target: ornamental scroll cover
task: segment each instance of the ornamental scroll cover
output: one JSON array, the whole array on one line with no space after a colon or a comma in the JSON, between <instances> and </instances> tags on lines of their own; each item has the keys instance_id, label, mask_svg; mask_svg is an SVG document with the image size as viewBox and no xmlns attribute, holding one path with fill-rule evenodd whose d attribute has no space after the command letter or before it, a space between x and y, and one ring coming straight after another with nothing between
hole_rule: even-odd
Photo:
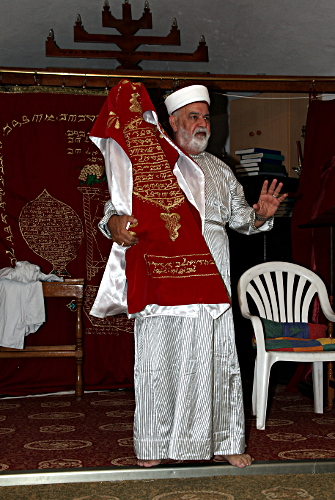
<instances>
[{"instance_id":1,"label":"ornamental scroll cover","mask_svg":"<svg viewBox=\"0 0 335 500\"><path fill-rule=\"evenodd\" d=\"M129 153L133 166L133 194L145 201L153 204L165 210L160 214L160 218L166 223L165 226L169 233L169 237L173 242L178 238L178 230L181 226L179 222L180 218L179 214L171 211L182 204L185 200L184 195L172 171L168 160L158 140L158 135L162 137L158 129L151 124L144 121L142 117L142 108L138 99L141 95L137 92L131 93L129 110L136 115L124 127L123 133L126 141ZM137 86L142 84L131 83L133 90L137 90Z\"/></svg>"}]
</instances>

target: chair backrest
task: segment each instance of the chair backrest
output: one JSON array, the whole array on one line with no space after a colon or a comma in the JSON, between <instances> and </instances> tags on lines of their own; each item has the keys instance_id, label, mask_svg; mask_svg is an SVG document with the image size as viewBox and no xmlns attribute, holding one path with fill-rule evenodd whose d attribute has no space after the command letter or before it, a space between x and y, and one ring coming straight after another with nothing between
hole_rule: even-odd
<instances>
[{"instance_id":1,"label":"chair backrest","mask_svg":"<svg viewBox=\"0 0 335 500\"><path fill-rule=\"evenodd\" d=\"M244 317L250 318L250 315L256 315L270 320L284 322L308 322L310 308L312 300L316 293L320 296L320 300L328 301L328 297L326 288L322 280L313 272L301 266L292 263L276 262L268 262L257 265L246 271L241 277L238 284L238 294L241 312ZM257 313L252 309L256 307Z\"/></svg>"}]
</instances>

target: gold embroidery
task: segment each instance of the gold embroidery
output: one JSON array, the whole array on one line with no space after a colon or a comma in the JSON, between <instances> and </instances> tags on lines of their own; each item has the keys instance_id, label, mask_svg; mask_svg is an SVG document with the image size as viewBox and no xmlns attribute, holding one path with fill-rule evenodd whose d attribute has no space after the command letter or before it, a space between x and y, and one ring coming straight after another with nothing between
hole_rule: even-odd
<instances>
[{"instance_id":1,"label":"gold embroidery","mask_svg":"<svg viewBox=\"0 0 335 500\"><path fill-rule=\"evenodd\" d=\"M66 134L68 143L79 143L77 144L84 142L89 143L89 138L88 140L89 135L86 131L82 130L67 130Z\"/></svg>"},{"instance_id":2,"label":"gold embroidery","mask_svg":"<svg viewBox=\"0 0 335 500\"><path fill-rule=\"evenodd\" d=\"M138 129L137 127L142 122L142 118L136 118L125 126L124 131L125 138L133 165L133 194L143 200L152 203L166 211L168 215L171 209L181 205L184 201L184 195L180 188L172 171L169 163L160 145L157 141L152 127L148 125L144 128Z\"/></svg>"},{"instance_id":3,"label":"gold embroidery","mask_svg":"<svg viewBox=\"0 0 335 500\"><path fill-rule=\"evenodd\" d=\"M142 84L139 82L133 82L126 80L122 80L121 83L121 85L125 85L130 84L132 88L134 91L141 87ZM119 93L121 89L121 86L118 90Z\"/></svg>"},{"instance_id":4,"label":"gold embroidery","mask_svg":"<svg viewBox=\"0 0 335 500\"><path fill-rule=\"evenodd\" d=\"M134 93L131 98L130 101L131 105L129 109L130 109L131 112L135 112L142 114L142 109L141 105L138 101L138 97L141 95L138 93Z\"/></svg>"},{"instance_id":5,"label":"gold embroidery","mask_svg":"<svg viewBox=\"0 0 335 500\"><path fill-rule=\"evenodd\" d=\"M178 222L180 219L180 215L176 213L169 214L167 213L161 213L160 215L161 219L165 221L166 222L165 227L168 229L170 238L174 242L178 236L178 230L181 226Z\"/></svg>"},{"instance_id":6,"label":"gold embroidery","mask_svg":"<svg viewBox=\"0 0 335 500\"><path fill-rule=\"evenodd\" d=\"M77 213L68 205L54 198L44 189L43 192L34 200L28 203L22 210L19 219L19 224L22 236L31 250L49 262L53 265L52 273L65 276L68 275L66 265L77 257L77 252L82 242L84 235L81 219Z\"/></svg>"},{"instance_id":7,"label":"gold embroidery","mask_svg":"<svg viewBox=\"0 0 335 500\"><path fill-rule=\"evenodd\" d=\"M109 112L109 117L107 121L107 126L108 128L112 126L113 126L117 129L121 128L120 127L120 123L116 114L112 111Z\"/></svg>"},{"instance_id":8,"label":"gold embroidery","mask_svg":"<svg viewBox=\"0 0 335 500\"><path fill-rule=\"evenodd\" d=\"M89 164L83 167L79 176L79 179L85 182L87 179L89 175L94 175L98 179L100 179L104 174L105 170L103 165L93 164L89 165Z\"/></svg>"},{"instance_id":9,"label":"gold embroidery","mask_svg":"<svg viewBox=\"0 0 335 500\"><path fill-rule=\"evenodd\" d=\"M215 263L210 253L205 254L195 254L176 256L171 257L150 255L146 254L144 257L147 264L148 274L153 278L180 278L218 275L215 267Z\"/></svg>"},{"instance_id":10,"label":"gold embroidery","mask_svg":"<svg viewBox=\"0 0 335 500\"><path fill-rule=\"evenodd\" d=\"M157 138L158 129L151 124L145 122L142 116L142 109L140 99L140 90L141 84L123 80L122 84L130 84L134 93L131 94L129 111L137 114L132 118L123 127L123 131L129 154L133 167L133 195L146 202L152 203L164 211L160 216L166 223L170 238L174 241L178 236L178 230L181 226L178 222L181 216L170 211L181 205L185 200L184 194L178 184L177 180L172 171L168 160ZM120 92L121 86L119 86L118 97Z\"/></svg>"},{"instance_id":11,"label":"gold embroidery","mask_svg":"<svg viewBox=\"0 0 335 500\"><path fill-rule=\"evenodd\" d=\"M145 132L145 130L137 130L137 126L138 128L141 124L143 120L142 117L137 117L133 119L128 123L124 126L124 133L128 132L133 131L133 134L136 136L138 133ZM145 134L140 134L143 136L147 135L144 133Z\"/></svg>"},{"instance_id":12,"label":"gold embroidery","mask_svg":"<svg viewBox=\"0 0 335 500\"><path fill-rule=\"evenodd\" d=\"M12 248L11 251L7 250L6 249L6 254L8 254L11 264L12 267L17 261L16 257L15 256L14 248Z\"/></svg>"},{"instance_id":13,"label":"gold embroidery","mask_svg":"<svg viewBox=\"0 0 335 500\"><path fill-rule=\"evenodd\" d=\"M58 94L81 95L89 95L106 96L106 90L100 90L80 88L62 87L42 86L35 86L37 85L29 86L23 86L15 85L14 87L10 88L4 86L0 86L0 93L16 94L23 93L39 93Z\"/></svg>"},{"instance_id":14,"label":"gold embroidery","mask_svg":"<svg viewBox=\"0 0 335 500\"><path fill-rule=\"evenodd\" d=\"M11 226L7 226L9 227L4 227L4 229L9 235L10 236L6 236L6 240L10 241L13 245L13 235L12 231Z\"/></svg>"}]
</instances>

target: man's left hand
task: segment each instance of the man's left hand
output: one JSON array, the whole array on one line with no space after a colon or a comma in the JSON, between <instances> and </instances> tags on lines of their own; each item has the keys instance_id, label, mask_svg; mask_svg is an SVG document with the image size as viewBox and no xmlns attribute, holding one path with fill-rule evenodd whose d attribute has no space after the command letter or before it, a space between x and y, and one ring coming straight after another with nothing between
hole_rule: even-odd
<instances>
[{"instance_id":1,"label":"man's left hand","mask_svg":"<svg viewBox=\"0 0 335 500\"><path fill-rule=\"evenodd\" d=\"M277 179L274 179L269 186L269 181L265 180L262 187L259 199L257 203L252 206L258 216L265 219L273 216L281 202L287 197L288 193L280 194L283 185L282 181L278 183Z\"/></svg>"}]
</instances>

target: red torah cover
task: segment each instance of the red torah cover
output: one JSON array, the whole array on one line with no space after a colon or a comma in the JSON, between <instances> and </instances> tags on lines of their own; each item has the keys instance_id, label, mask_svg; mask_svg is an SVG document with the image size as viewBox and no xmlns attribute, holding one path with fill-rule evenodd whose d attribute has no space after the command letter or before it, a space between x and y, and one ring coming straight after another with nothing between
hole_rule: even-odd
<instances>
[{"instance_id":1,"label":"red torah cover","mask_svg":"<svg viewBox=\"0 0 335 500\"><path fill-rule=\"evenodd\" d=\"M139 243L126 251L126 276L128 284L128 310L130 314L140 312L149 304L157 304L161 306L170 306L201 303L206 304L230 304L225 286L210 252L200 230L200 217L190 204L182 191L172 170L178 158L178 152L163 136L157 127L143 119L143 113L155 109L145 88L141 83L135 83L124 80L110 91L106 102L91 132L91 136L114 139L121 146L132 162L133 172L133 191L132 198L133 214L138 221L137 226L130 229L138 236Z\"/></svg>"}]
</instances>

